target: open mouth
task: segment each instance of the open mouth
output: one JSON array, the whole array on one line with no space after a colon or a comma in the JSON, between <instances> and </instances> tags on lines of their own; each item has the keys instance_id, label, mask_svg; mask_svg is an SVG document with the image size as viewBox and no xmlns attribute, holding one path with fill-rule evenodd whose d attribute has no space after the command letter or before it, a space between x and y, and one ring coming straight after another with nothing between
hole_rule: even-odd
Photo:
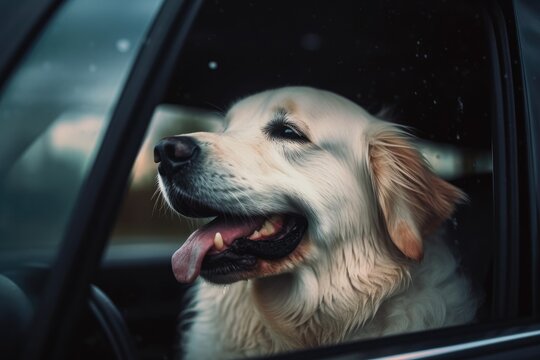
<instances>
[{"instance_id":1,"label":"open mouth","mask_svg":"<svg viewBox=\"0 0 540 360\"><path fill-rule=\"evenodd\" d=\"M210 281L217 283L228 283L241 279L241 274L254 270L259 260L276 260L286 257L294 251L300 242L307 228L307 221L299 215L285 214L270 214L266 216L239 216L214 213L217 217L209 223L196 230L174 254L172 258L172 265L175 276L178 281L184 283L191 283L200 275Z\"/></svg>"}]
</instances>

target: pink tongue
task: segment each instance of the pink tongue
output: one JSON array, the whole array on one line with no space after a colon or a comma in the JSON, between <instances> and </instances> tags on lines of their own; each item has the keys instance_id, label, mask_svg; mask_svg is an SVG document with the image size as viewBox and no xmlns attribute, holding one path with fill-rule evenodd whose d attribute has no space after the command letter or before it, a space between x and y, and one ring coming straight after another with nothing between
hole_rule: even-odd
<instances>
[{"instance_id":1,"label":"pink tongue","mask_svg":"<svg viewBox=\"0 0 540 360\"><path fill-rule=\"evenodd\" d=\"M254 217L247 219L227 219L217 218L195 231L176 252L172 255L172 266L174 274L177 280L182 283L190 283L194 281L199 274L204 257L214 244L214 239L216 232L220 232L226 245L230 245L235 239L249 235L255 230L261 226L265 219L264 217Z\"/></svg>"}]
</instances>

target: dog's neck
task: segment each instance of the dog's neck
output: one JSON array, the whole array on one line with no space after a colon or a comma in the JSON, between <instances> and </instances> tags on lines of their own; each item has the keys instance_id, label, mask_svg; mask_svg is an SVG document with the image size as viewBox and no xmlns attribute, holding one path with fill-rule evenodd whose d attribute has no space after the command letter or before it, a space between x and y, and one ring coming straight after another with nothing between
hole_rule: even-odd
<instances>
[{"instance_id":1,"label":"dog's neck","mask_svg":"<svg viewBox=\"0 0 540 360\"><path fill-rule=\"evenodd\" d=\"M355 256L361 249L348 246L336 247L340 252L331 254L324 259L333 259L334 263L326 263L320 257L318 262L308 261L294 272L269 278L235 282L225 287L203 282L193 290L197 290L195 301L186 311L198 313L194 320L186 348L193 353L201 353L199 347L206 342L217 342L220 353L208 357L238 358L245 356L257 356L334 343L460 324L471 320L477 305L477 299L468 292L469 285L466 279L457 272L457 262L445 244L438 238L425 247L426 252L422 262L415 265L401 261L384 252L362 253L361 262ZM353 267L350 261L357 261Z\"/></svg>"},{"instance_id":2,"label":"dog's neck","mask_svg":"<svg viewBox=\"0 0 540 360\"><path fill-rule=\"evenodd\" d=\"M357 244L348 242L336 247L333 251L337 252L336 256L329 256L323 261L309 262L301 266L293 273L267 278L252 280L251 292L255 301L256 310L269 332L278 337L291 348L300 348L335 343L348 340L353 336L358 338L358 331L374 317L380 305L389 297L401 291L408 285L409 279L408 267L402 263L391 260L391 255L378 253L366 254L363 249L362 258L357 258L358 251Z\"/></svg>"}]
</instances>

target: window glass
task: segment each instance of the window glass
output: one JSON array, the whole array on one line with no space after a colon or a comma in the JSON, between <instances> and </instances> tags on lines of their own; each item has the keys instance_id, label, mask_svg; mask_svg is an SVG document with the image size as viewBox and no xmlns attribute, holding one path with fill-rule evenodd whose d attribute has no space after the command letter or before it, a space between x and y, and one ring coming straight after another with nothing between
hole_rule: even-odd
<instances>
[{"instance_id":1,"label":"window glass","mask_svg":"<svg viewBox=\"0 0 540 360\"><path fill-rule=\"evenodd\" d=\"M66 2L47 26L37 42L21 63L0 94L0 267L20 266L30 259L50 260L54 257L63 235L79 190L93 162L117 99L149 26L160 5L161 0L137 1L78 0Z\"/></svg>"}]
</instances>

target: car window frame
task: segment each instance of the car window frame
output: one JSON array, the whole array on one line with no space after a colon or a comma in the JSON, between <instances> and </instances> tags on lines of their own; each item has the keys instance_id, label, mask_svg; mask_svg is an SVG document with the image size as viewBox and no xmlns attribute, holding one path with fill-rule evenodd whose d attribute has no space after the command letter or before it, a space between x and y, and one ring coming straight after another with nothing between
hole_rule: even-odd
<instances>
[{"instance_id":1,"label":"car window frame","mask_svg":"<svg viewBox=\"0 0 540 360\"><path fill-rule=\"evenodd\" d=\"M494 195L495 243L493 267L493 292L492 317L496 320L510 319L516 317L518 300L514 295L518 293L518 282L514 280L519 278L519 253L520 247L513 244L508 239L519 239L519 214L520 210L518 198L519 187L518 180L518 167L516 117L514 85L507 23L503 11L497 3L492 3L484 13L491 55L491 68L493 83L492 95L493 121L492 132L493 150Z\"/></svg>"},{"instance_id":2,"label":"car window frame","mask_svg":"<svg viewBox=\"0 0 540 360\"><path fill-rule=\"evenodd\" d=\"M31 328L27 337L23 357L27 359L44 358L64 358L67 354L65 344L70 342L74 327L87 302L92 277L98 267L124 193L132 166L154 109L163 97L168 76L173 70L190 27L203 0L164 0L162 5L150 28L117 103L93 165L78 195L57 259L51 269L51 275L42 299L37 307Z\"/></svg>"},{"instance_id":3,"label":"car window frame","mask_svg":"<svg viewBox=\"0 0 540 360\"><path fill-rule=\"evenodd\" d=\"M526 189L527 193L524 198L528 201L528 213L525 217L525 225L529 232L530 244L530 250L527 255L531 264L531 273L530 283L532 307L532 312L535 317L540 316L540 191L540 141L540 106L538 101L540 94L540 71L538 66L534 66L539 60L538 56L540 52L538 45L540 41L540 31L537 25L531 21L531 16L537 20L540 15L540 7L538 3L525 0L513 0L512 5L514 37L516 41L512 50L516 61L513 62L518 82L518 89L522 89L522 93L519 99L521 111L520 115L523 119L523 135L525 146L526 167L528 171L526 175L528 181Z\"/></svg>"}]
</instances>

